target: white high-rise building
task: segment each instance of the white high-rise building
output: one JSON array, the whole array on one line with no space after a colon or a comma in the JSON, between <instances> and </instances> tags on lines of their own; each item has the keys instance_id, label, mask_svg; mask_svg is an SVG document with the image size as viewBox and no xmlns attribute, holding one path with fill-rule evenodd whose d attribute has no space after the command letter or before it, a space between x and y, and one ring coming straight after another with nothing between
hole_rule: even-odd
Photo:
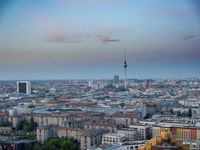
<instances>
[{"instance_id":1,"label":"white high-rise building","mask_svg":"<svg viewBox=\"0 0 200 150\"><path fill-rule=\"evenodd\" d=\"M27 95L31 95L31 85L30 81L17 81L17 93L22 93Z\"/></svg>"},{"instance_id":2,"label":"white high-rise building","mask_svg":"<svg viewBox=\"0 0 200 150\"><path fill-rule=\"evenodd\" d=\"M108 84L106 80L92 80L94 81L89 81L88 84L89 87L93 89L97 90L105 88Z\"/></svg>"}]
</instances>

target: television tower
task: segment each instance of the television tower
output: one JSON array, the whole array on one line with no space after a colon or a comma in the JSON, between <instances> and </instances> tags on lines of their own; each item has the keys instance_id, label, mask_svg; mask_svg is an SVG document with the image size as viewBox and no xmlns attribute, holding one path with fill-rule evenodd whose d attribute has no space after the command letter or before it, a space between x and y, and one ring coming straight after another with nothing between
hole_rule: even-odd
<instances>
[{"instance_id":1,"label":"television tower","mask_svg":"<svg viewBox=\"0 0 200 150\"><path fill-rule=\"evenodd\" d=\"M125 76L124 81L124 87L126 91L127 87L127 65L128 67L126 60L126 48L124 51L124 56L125 58L124 63L124 67L123 65L124 69Z\"/></svg>"}]
</instances>

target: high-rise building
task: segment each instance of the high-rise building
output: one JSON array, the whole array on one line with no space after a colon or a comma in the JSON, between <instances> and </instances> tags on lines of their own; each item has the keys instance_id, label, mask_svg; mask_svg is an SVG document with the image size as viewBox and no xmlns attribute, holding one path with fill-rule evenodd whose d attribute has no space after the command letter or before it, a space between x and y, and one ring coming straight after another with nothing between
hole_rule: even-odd
<instances>
[{"instance_id":1,"label":"high-rise building","mask_svg":"<svg viewBox=\"0 0 200 150\"><path fill-rule=\"evenodd\" d=\"M146 82L145 88L148 89L149 89L150 85L150 80L147 79Z\"/></svg>"},{"instance_id":2,"label":"high-rise building","mask_svg":"<svg viewBox=\"0 0 200 150\"><path fill-rule=\"evenodd\" d=\"M114 79L113 79L115 83L118 83L119 81L119 75L114 75Z\"/></svg>"},{"instance_id":3,"label":"high-rise building","mask_svg":"<svg viewBox=\"0 0 200 150\"><path fill-rule=\"evenodd\" d=\"M22 93L23 94L30 95L31 93L31 85L30 81L17 81L17 93Z\"/></svg>"}]
</instances>

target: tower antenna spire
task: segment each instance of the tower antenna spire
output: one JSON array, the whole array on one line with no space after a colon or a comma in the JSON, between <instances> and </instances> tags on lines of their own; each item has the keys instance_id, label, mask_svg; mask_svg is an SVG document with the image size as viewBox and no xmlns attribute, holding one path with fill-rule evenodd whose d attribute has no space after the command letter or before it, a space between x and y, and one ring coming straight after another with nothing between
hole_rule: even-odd
<instances>
[{"instance_id":1,"label":"tower antenna spire","mask_svg":"<svg viewBox=\"0 0 200 150\"><path fill-rule=\"evenodd\" d=\"M124 79L124 87L126 91L127 88L127 68L128 64L127 66L126 53L126 47L124 50L124 67L123 65L124 69L125 76Z\"/></svg>"}]
</instances>

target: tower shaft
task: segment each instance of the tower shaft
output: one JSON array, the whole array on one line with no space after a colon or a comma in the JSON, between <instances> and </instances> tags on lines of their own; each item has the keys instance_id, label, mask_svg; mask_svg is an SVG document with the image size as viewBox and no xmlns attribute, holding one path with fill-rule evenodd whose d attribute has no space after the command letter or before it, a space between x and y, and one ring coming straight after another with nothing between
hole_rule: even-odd
<instances>
[{"instance_id":1,"label":"tower shaft","mask_svg":"<svg viewBox=\"0 0 200 150\"><path fill-rule=\"evenodd\" d=\"M127 89L127 65L128 67L126 60L126 50L125 48L124 54L125 58L124 63L124 67L123 65L124 69L124 76L125 74L124 79L124 88Z\"/></svg>"},{"instance_id":2,"label":"tower shaft","mask_svg":"<svg viewBox=\"0 0 200 150\"><path fill-rule=\"evenodd\" d=\"M127 68L125 67L124 69L125 73L124 86L125 89L127 89Z\"/></svg>"}]
</instances>

